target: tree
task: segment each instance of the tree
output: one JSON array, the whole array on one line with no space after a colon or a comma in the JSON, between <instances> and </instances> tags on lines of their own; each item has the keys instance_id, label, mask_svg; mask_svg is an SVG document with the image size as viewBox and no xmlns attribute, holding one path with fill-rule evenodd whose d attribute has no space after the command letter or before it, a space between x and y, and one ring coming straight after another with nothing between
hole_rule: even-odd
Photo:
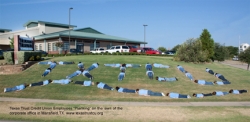
<instances>
[{"instance_id":1,"label":"tree","mask_svg":"<svg viewBox=\"0 0 250 122\"><path fill-rule=\"evenodd\" d=\"M238 57L240 61L248 64L247 69L248 70L249 70L250 60L250 48L248 47L245 51L240 53Z\"/></svg>"},{"instance_id":2,"label":"tree","mask_svg":"<svg viewBox=\"0 0 250 122\"><path fill-rule=\"evenodd\" d=\"M177 44L179 45L176 45L173 49L172 47L172 51L177 51L178 49L181 45Z\"/></svg>"},{"instance_id":3,"label":"tree","mask_svg":"<svg viewBox=\"0 0 250 122\"><path fill-rule=\"evenodd\" d=\"M158 47L158 50L162 52L166 52L168 50L164 47Z\"/></svg>"},{"instance_id":4,"label":"tree","mask_svg":"<svg viewBox=\"0 0 250 122\"><path fill-rule=\"evenodd\" d=\"M214 52L214 58L213 56L214 60L223 61L227 58L229 57L229 52L226 47L218 43L213 44L215 45L214 48L215 46L214 50L215 54Z\"/></svg>"},{"instance_id":5,"label":"tree","mask_svg":"<svg viewBox=\"0 0 250 122\"><path fill-rule=\"evenodd\" d=\"M61 41L58 41L58 43L57 41L55 45L58 49L59 47L59 53L60 55L62 50L61 49L64 45L65 44Z\"/></svg>"},{"instance_id":6,"label":"tree","mask_svg":"<svg viewBox=\"0 0 250 122\"><path fill-rule=\"evenodd\" d=\"M193 38L186 41L186 42L179 47L176 54L174 58L174 60L178 60L188 62L204 62L208 60L208 53L205 49L205 51L202 50L202 44L200 40L199 39L195 39Z\"/></svg>"},{"instance_id":7,"label":"tree","mask_svg":"<svg viewBox=\"0 0 250 122\"><path fill-rule=\"evenodd\" d=\"M212 39L210 34L208 30L207 29L203 29L203 31L201 35L200 34L200 38L202 45L202 49L203 51L207 50L208 52L208 57L211 58L213 57L214 53L214 40Z\"/></svg>"},{"instance_id":8,"label":"tree","mask_svg":"<svg viewBox=\"0 0 250 122\"><path fill-rule=\"evenodd\" d=\"M226 47L229 52L229 57L232 58L233 56L237 56L238 54L239 48L238 47L228 46Z\"/></svg>"}]
</instances>

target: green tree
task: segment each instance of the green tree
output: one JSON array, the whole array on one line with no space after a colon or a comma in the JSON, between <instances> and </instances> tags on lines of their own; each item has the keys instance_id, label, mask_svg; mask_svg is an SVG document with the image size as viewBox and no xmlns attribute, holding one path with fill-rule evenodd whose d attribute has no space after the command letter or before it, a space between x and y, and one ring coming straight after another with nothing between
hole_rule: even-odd
<instances>
[{"instance_id":1,"label":"green tree","mask_svg":"<svg viewBox=\"0 0 250 122\"><path fill-rule=\"evenodd\" d=\"M176 54L174 58L174 60L180 61L191 62L199 63L200 62L204 62L208 60L208 53L207 51L203 51L202 48L202 44L200 40L199 39L195 39L193 38L186 41L186 42L179 47Z\"/></svg>"},{"instance_id":2,"label":"green tree","mask_svg":"<svg viewBox=\"0 0 250 122\"><path fill-rule=\"evenodd\" d=\"M233 58L231 57L236 56L238 55L239 48L238 47L228 46L226 47L229 52L229 58Z\"/></svg>"},{"instance_id":3,"label":"green tree","mask_svg":"<svg viewBox=\"0 0 250 122\"><path fill-rule=\"evenodd\" d=\"M166 52L168 50L164 47L158 47L158 50L162 52Z\"/></svg>"},{"instance_id":4,"label":"green tree","mask_svg":"<svg viewBox=\"0 0 250 122\"><path fill-rule=\"evenodd\" d=\"M179 45L176 45L173 49L172 47L172 51L177 51L178 49L181 45L177 44Z\"/></svg>"},{"instance_id":5,"label":"green tree","mask_svg":"<svg viewBox=\"0 0 250 122\"><path fill-rule=\"evenodd\" d=\"M240 53L238 57L240 61L248 64L247 66L247 70L249 70L250 60L250 48L248 47L245 51Z\"/></svg>"},{"instance_id":6,"label":"green tree","mask_svg":"<svg viewBox=\"0 0 250 122\"><path fill-rule=\"evenodd\" d=\"M208 57L211 58L213 57L214 53L214 40L212 39L210 34L208 30L207 29L203 29L203 31L201 35L200 34L200 38L202 45L202 49L203 51L207 50L208 52Z\"/></svg>"},{"instance_id":7,"label":"green tree","mask_svg":"<svg viewBox=\"0 0 250 122\"><path fill-rule=\"evenodd\" d=\"M223 61L231 56L229 56L229 51L228 50L225 46L218 43L213 44L216 46L214 46L214 50L215 54L214 52L214 58L213 56L214 60Z\"/></svg>"}]
</instances>

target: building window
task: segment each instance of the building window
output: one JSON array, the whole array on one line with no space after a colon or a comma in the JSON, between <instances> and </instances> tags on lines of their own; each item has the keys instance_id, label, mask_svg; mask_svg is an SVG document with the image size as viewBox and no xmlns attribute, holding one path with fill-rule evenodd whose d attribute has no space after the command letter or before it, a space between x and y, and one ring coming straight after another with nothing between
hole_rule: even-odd
<instances>
[{"instance_id":1,"label":"building window","mask_svg":"<svg viewBox=\"0 0 250 122\"><path fill-rule=\"evenodd\" d=\"M52 43L53 51L57 51L59 49L54 45L57 43Z\"/></svg>"},{"instance_id":2,"label":"building window","mask_svg":"<svg viewBox=\"0 0 250 122\"><path fill-rule=\"evenodd\" d=\"M35 45L35 50L39 50L37 45Z\"/></svg>"},{"instance_id":3,"label":"building window","mask_svg":"<svg viewBox=\"0 0 250 122\"><path fill-rule=\"evenodd\" d=\"M51 51L51 43L48 43L48 51Z\"/></svg>"},{"instance_id":4,"label":"building window","mask_svg":"<svg viewBox=\"0 0 250 122\"><path fill-rule=\"evenodd\" d=\"M94 44L90 44L90 51L94 50ZM99 48L100 46L100 44L98 43L96 43L96 48Z\"/></svg>"},{"instance_id":5,"label":"building window","mask_svg":"<svg viewBox=\"0 0 250 122\"><path fill-rule=\"evenodd\" d=\"M42 44L39 44L39 50L42 50Z\"/></svg>"},{"instance_id":6,"label":"building window","mask_svg":"<svg viewBox=\"0 0 250 122\"><path fill-rule=\"evenodd\" d=\"M62 50L68 50L69 48L69 43L64 42L64 44L62 48Z\"/></svg>"}]
</instances>

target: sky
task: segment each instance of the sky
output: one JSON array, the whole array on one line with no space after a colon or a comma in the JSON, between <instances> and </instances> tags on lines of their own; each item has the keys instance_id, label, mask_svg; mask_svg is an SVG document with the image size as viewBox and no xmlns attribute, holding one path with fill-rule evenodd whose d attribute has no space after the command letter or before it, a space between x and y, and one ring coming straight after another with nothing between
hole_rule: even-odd
<instances>
[{"instance_id":1,"label":"sky","mask_svg":"<svg viewBox=\"0 0 250 122\"><path fill-rule=\"evenodd\" d=\"M22 30L24 29L23 25L30 20L36 20L66 24L69 24L69 7L74 8L70 12L70 25L77 25L77 29L86 27L90 27L103 33L109 35L121 37L129 39L147 42L146 46L155 48L164 47L170 49L177 45L182 43L191 38L199 38L204 28L207 29L210 33L215 42L228 46L233 46L238 47L240 43L246 43L250 44L250 0L0 0L0 28L9 29L13 31ZM144 25L148 25L144 29Z\"/></svg>"}]
</instances>

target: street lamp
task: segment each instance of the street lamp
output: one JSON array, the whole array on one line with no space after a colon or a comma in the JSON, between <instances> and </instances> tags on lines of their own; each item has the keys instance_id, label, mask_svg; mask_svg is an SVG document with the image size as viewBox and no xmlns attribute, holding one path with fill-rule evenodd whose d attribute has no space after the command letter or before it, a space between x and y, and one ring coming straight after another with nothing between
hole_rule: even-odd
<instances>
[{"instance_id":1,"label":"street lamp","mask_svg":"<svg viewBox=\"0 0 250 122\"><path fill-rule=\"evenodd\" d=\"M144 47L145 49L145 45L146 35L146 26L149 26L145 24L143 25L144 27Z\"/></svg>"},{"instance_id":2,"label":"street lamp","mask_svg":"<svg viewBox=\"0 0 250 122\"><path fill-rule=\"evenodd\" d=\"M70 26L70 10L74 9L72 8L73 7L69 8L69 47L68 45L69 48L68 48L70 52L70 31L71 31Z\"/></svg>"}]
</instances>

